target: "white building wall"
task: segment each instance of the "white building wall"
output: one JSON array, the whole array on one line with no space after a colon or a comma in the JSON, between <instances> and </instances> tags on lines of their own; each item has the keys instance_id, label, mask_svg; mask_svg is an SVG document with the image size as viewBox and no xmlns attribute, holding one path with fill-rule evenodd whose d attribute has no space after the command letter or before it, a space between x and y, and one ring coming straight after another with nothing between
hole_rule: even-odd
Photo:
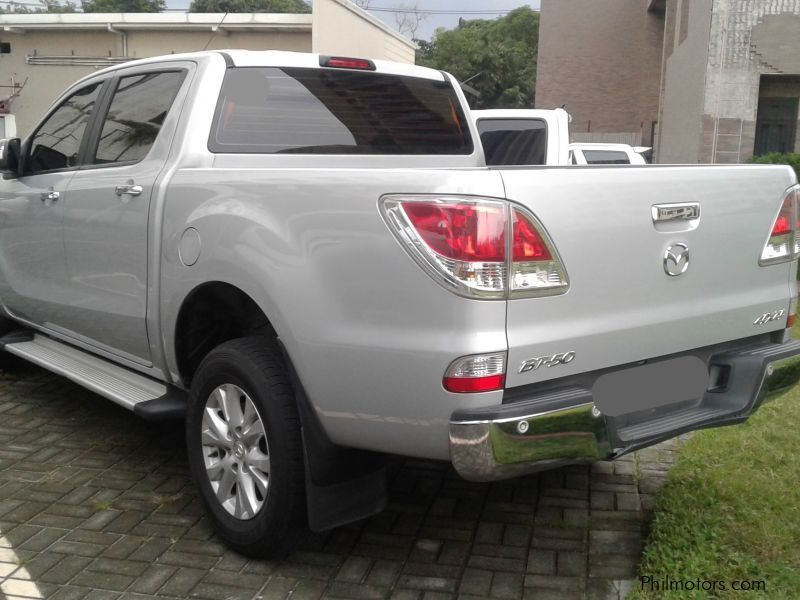
<instances>
[{"instance_id":1,"label":"white building wall","mask_svg":"<svg viewBox=\"0 0 800 600\"><path fill-rule=\"evenodd\" d=\"M415 60L415 43L392 30L380 21L348 0L315 0L313 8L312 35L312 50L319 53L387 60L412 64Z\"/></svg>"}]
</instances>

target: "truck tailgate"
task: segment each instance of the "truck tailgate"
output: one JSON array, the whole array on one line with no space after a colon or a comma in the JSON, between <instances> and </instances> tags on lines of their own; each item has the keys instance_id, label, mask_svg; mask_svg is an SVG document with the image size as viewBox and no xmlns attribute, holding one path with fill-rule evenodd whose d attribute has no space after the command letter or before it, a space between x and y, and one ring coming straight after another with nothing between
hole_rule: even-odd
<instances>
[{"instance_id":1,"label":"truck tailgate","mask_svg":"<svg viewBox=\"0 0 800 600\"><path fill-rule=\"evenodd\" d=\"M547 229L565 265L570 284L568 292L559 296L513 299L508 302L507 317L508 357L507 388L630 363L782 329L786 318L758 325L753 323L763 314L790 308L790 283L797 262L759 266L759 260L786 191L795 181L792 171L785 167L717 166L662 166L648 167L502 169L507 198L528 207ZM654 221L652 210L654 204L699 203L701 216L695 221ZM684 273L672 277L665 270L665 252L688 246L690 264ZM573 360L520 372L524 361L573 351Z\"/></svg>"}]
</instances>

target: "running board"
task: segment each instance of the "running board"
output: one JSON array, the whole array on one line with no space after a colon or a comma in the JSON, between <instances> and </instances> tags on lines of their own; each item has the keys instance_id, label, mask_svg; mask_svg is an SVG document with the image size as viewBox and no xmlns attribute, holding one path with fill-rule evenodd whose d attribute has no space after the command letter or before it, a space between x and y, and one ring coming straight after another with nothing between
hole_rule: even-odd
<instances>
[{"instance_id":1,"label":"running board","mask_svg":"<svg viewBox=\"0 0 800 600\"><path fill-rule=\"evenodd\" d=\"M12 333L0 339L0 344L4 350L64 377L110 400L148 420L160 420L184 417L186 407L186 395L182 390L147 377L86 352L48 337L23 331Z\"/></svg>"}]
</instances>

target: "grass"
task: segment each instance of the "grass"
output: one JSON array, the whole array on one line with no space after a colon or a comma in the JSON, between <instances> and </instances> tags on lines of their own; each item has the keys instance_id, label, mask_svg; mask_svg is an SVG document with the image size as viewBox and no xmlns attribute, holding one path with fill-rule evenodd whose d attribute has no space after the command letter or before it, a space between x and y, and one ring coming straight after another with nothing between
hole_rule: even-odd
<instances>
[{"instance_id":1,"label":"grass","mask_svg":"<svg viewBox=\"0 0 800 600\"><path fill-rule=\"evenodd\" d=\"M800 388L796 388L773 402L763 406L746 424L696 433L685 445L657 499L650 539L640 567L640 576L650 576L654 579L723 581L727 588L726 592L688 591L661 592L641 591L639 583L629 597L639 600L654 598L710 598L719 597L800 598ZM766 592L731 592L730 585L735 581L766 581Z\"/></svg>"}]
</instances>

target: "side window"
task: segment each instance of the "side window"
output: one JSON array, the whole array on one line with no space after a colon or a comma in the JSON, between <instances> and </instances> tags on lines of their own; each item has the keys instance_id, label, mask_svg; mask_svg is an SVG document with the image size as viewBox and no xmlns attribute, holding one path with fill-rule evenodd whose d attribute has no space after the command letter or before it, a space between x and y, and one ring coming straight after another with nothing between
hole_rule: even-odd
<instances>
[{"instance_id":1,"label":"side window","mask_svg":"<svg viewBox=\"0 0 800 600\"><path fill-rule=\"evenodd\" d=\"M583 150L584 156L588 164L607 164L611 165L616 164L631 164L628 156L625 152L619 151L593 150Z\"/></svg>"},{"instance_id":2,"label":"side window","mask_svg":"<svg viewBox=\"0 0 800 600\"><path fill-rule=\"evenodd\" d=\"M81 143L91 114L95 106L103 82L97 82L78 91L65 100L41 125L32 138L30 154L27 164L26 173L31 174L77 166Z\"/></svg>"},{"instance_id":3,"label":"side window","mask_svg":"<svg viewBox=\"0 0 800 600\"><path fill-rule=\"evenodd\" d=\"M482 119L477 122L487 166L536 165L544 165L546 161L547 143L547 129L546 122L541 119Z\"/></svg>"},{"instance_id":4,"label":"side window","mask_svg":"<svg viewBox=\"0 0 800 600\"><path fill-rule=\"evenodd\" d=\"M185 77L185 73L181 71L155 72L129 76L120 78L102 128L93 164L101 164L139 161L145 157L154 143L169 110Z\"/></svg>"}]
</instances>

